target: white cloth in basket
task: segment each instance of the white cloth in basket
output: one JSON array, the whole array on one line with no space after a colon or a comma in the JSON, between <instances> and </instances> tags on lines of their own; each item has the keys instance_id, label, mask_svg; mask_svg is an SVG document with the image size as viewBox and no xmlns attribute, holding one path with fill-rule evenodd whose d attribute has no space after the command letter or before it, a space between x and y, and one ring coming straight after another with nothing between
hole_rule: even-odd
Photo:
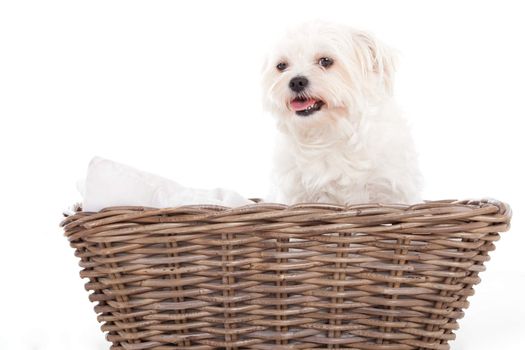
<instances>
[{"instance_id":1,"label":"white cloth in basket","mask_svg":"<svg viewBox=\"0 0 525 350\"><path fill-rule=\"evenodd\" d=\"M83 211L98 211L106 207L115 206L141 206L159 208L198 204L209 204L234 207L255 203L233 191L220 188L209 190L189 188L181 185L171 180L152 174L138 170L129 166L95 156L89 164L86 180L76 184L83 197L82 207Z\"/></svg>"}]
</instances>

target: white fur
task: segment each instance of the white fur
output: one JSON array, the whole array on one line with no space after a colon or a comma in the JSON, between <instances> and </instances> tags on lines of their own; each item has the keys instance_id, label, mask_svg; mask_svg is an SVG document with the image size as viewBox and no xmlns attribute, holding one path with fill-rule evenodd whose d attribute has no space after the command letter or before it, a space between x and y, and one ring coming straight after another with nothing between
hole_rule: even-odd
<instances>
[{"instance_id":1,"label":"white fur","mask_svg":"<svg viewBox=\"0 0 525 350\"><path fill-rule=\"evenodd\" d=\"M267 200L289 204L305 202L325 202L341 204L350 204L371 202L394 203L413 203L420 200L421 179L413 143L406 121L402 117L392 95L394 67L394 53L369 34L345 26L321 22L308 22L289 32L268 58L264 68L263 79L264 107L276 116L280 136L276 150L272 193ZM297 96L288 86L290 79L298 75L305 76L310 80L305 95L322 100L326 103L321 110L308 117L297 116L290 106L290 101ZM331 57L335 63L327 69L318 64L320 57ZM281 72L275 68L280 61L288 62L288 68Z\"/></svg>"}]
</instances>

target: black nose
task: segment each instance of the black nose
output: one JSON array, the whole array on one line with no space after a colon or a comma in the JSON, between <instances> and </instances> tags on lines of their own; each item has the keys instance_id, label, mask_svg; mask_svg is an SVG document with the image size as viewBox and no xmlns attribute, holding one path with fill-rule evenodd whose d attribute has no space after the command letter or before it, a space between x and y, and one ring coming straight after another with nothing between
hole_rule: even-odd
<instances>
[{"instance_id":1,"label":"black nose","mask_svg":"<svg viewBox=\"0 0 525 350\"><path fill-rule=\"evenodd\" d=\"M307 87L309 82L307 78L302 76L297 76L290 80L289 85L290 89L295 92L297 92L297 93L302 91Z\"/></svg>"}]
</instances>

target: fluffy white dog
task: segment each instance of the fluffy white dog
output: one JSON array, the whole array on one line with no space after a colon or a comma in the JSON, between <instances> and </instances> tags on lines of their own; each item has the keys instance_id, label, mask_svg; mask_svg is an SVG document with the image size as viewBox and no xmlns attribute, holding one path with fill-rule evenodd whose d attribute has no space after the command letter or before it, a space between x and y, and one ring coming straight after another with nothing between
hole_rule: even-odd
<instances>
[{"instance_id":1,"label":"fluffy white dog","mask_svg":"<svg viewBox=\"0 0 525 350\"><path fill-rule=\"evenodd\" d=\"M273 175L273 192L267 200L290 204L305 202L322 202L349 204L373 202L388 203L413 203L420 200L421 179L413 143L408 126L397 107L392 93L395 65L393 52L370 34L344 26L322 22L310 22L291 30L277 46L265 64L263 76L264 107L277 117L280 132Z\"/></svg>"}]
</instances>

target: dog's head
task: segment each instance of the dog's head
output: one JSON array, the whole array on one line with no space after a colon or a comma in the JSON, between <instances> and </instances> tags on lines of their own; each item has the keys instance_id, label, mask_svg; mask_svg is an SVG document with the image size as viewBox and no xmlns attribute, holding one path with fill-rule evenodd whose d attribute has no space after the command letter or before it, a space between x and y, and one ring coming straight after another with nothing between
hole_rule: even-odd
<instances>
[{"instance_id":1,"label":"dog's head","mask_svg":"<svg viewBox=\"0 0 525 350\"><path fill-rule=\"evenodd\" d=\"M280 117L293 122L303 124L308 121L357 116L364 106L369 105L373 99L390 95L392 91L394 68L394 58L390 50L377 41L372 35L345 26L320 22L309 22L290 31L268 57L264 67L263 78L263 91L265 108Z\"/></svg>"}]
</instances>

